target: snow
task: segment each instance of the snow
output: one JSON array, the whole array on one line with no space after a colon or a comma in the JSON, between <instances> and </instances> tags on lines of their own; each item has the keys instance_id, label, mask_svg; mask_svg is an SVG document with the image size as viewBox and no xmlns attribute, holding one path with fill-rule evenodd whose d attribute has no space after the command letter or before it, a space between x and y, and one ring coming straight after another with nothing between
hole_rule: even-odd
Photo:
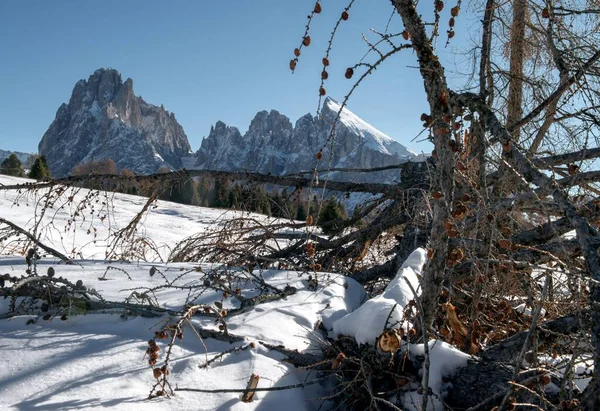
<instances>
[{"instance_id":1,"label":"snow","mask_svg":"<svg viewBox=\"0 0 600 411\"><path fill-rule=\"evenodd\" d=\"M160 154L156 152L153 153L153 154L156 159L160 161L164 162L164 160Z\"/></svg>"},{"instance_id":2,"label":"snow","mask_svg":"<svg viewBox=\"0 0 600 411\"><path fill-rule=\"evenodd\" d=\"M526 316L531 317L533 316L533 312L530 306L529 307L526 303L522 303L515 307L514 306L514 310ZM540 311L540 318L544 317L546 313L546 310L542 307Z\"/></svg>"},{"instance_id":3,"label":"snow","mask_svg":"<svg viewBox=\"0 0 600 411\"><path fill-rule=\"evenodd\" d=\"M466 365L470 356L462 352L445 342L436 340L431 340L428 344L430 359L430 367L428 384L434 395L430 395L428 399L427 410L444 411L445 409L441 399L445 395L444 390L443 378L450 377L462 367ZM415 392L407 392L403 398L403 404L407 410L421 410L422 399L422 395ZM403 349L408 350L413 360L424 355L424 344L405 344Z\"/></svg>"},{"instance_id":4,"label":"snow","mask_svg":"<svg viewBox=\"0 0 600 411\"><path fill-rule=\"evenodd\" d=\"M396 154L402 157L416 157L417 153L405 147L360 118L345 107L340 114L339 121L345 126L357 134L364 138L368 147L374 150L379 151L385 154ZM335 113L340 112L341 104L331 98L327 98L324 104Z\"/></svg>"},{"instance_id":5,"label":"snow","mask_svg":"<svg viewBox=\"0 0 600 411\"><path fill-rule=\"evenodd\" d=\"M73 201L68 204L66 195L42 217L41 229L39 230L40 240L71 257L77 256L88 259L103 259L111 234L126 226L144 206L146 198L132 195L105 193L101 193L98 203L92 202L94 209L93 216L88 206L77 218L73 215L89 191L74 189ZM269 219L262 215L197 207L158 200L156 208L152 209L143 222L143 229L138 236L151 239L157 246L158 256L148 256L150 260L165 261L174 245L184 238L206 230L215 224L221 224L230 219L243 216L255 218L259 221L265 221ZM37 195L24 197L12 191L0 191L0 206L2 217L26 229L31 229L40 217L41 212L36 201L43 197L47 190L41 190ZM16 177L0 176L0 184L9 185L35 181ZM0 253L13 254L19 251L14 244L0 244ZM67 229L68 220L74 221L71 229ZM100 217L105 214L109 216L101 222Z\"/></svg>"},{"instance_id":6,"label":"snow","mask_svg":"<svg viewBox=\"0 0 600 411\"><path fill-rule=\"evenodd\" d=\"M391 322L401 321L402 308L413 298L408 282L419 293L419 277L426 258L426 250L418 249L412 253L381 296L368 300L362 285L349 278L333 273L311 273L319 280L317 290L310 287L306 275L292 270L254 270L253 275L234 267L227 268L243 297L251 298L260 294L255 277L278 289L295 288L294 294L237 312L241 302L203 285L207 273L220 267L207 264L163 263L174 245L183 238L242 215L234 212L189 206L160 201L145 219L140 235L151 239L159 248L147 261L104 261L104 253L111 233L127 224L145 204L145 198L121 194L101 193L93 211L85 209L69 227L74 211L90 191L80 189L63 194L74 198L70 203L59 202L43 216L37 202L48 190L27 196L11 191L0 191L0 216L30 230L41 217L42 223L38 234L41 241L77 259L76 264L68 265L48 255L37 261L33 274L43 275L53 266L56 276L75 282L80 279L88 290L96 290L105 300L116 302L140 302L131 291L155 290L149 294L161 309L179 310L187 303L214 306L219 302L232 313L226 320L229 332L243 339L231 343L208 338L200 340L189 327L184 329L184 338L174 346L170 366L170 382L174 387L204 389L244 389L251 374L260 375L259 388L293 385L319 377L315 371L297 369L286 362L283 354L267 347L280 345L306 353L320 353L326 345L326 330L353 336L360 342L372 344L382 331L391 309L396 305ZM218 394L178 391L170 398L147 399L155 380L144 356L148 339L170 319L168 315L152 318L131 315L120 308L83 312L75 305L64 309L68 317L41 318L22 298L17 301L18 315L2 319L8 311L10 299L0 299L0 346L4 360L0 372L0 393L3 409L26 410L103 409L120 410L280 410L284 404L286 411L318 410L327 391L317 383L308 387L256 393L253 402L241 403L239 392ZM432 368L430 383L435 393L443 395L442 379L464 363L466 356L443 343L431 342ZM0 245L0 275L22 276L27 268L20 246L14 240ZM218 330L213 318L194 315L189 321L194 328ZM9 185L31 181L0 175L0 184ZM205 368L199 368L221 353L235 347L240 349L225 355ZM413 357L421 355L422 345L405 345ZM165 344L158 340L161 351L158 365L163 360ZM407 393L402 400L418 399L417 393ZM198 293L190 296L186 287L197 286ZM101 221L99 216L107 213L111 216ZM167 282L178 287L163 287ZM150 276L152 266L158 272Z\"/></svg>"},{"instance_id":7,"label":"snow","mask_svg":"<svg viewBox=\"0 0 600 411\"><path fill-rule=\"evenodd\" d=\"M580 362L574 364L572 371L572 375L568 384L576 385L579 390L583 392L591 381L591 377L594 367L593 363L594 363L593 357L589 355L585 355L580 358ZM550 369L556 372L557 377L562 378L567 370L567 365L571 363L572 357L568 355L560 355L555 358L551 356L544 356L542 354L539 358L540 363L545 364ZM559 390L561 389L552 383L551 384L550 390Z\"/></svg>"},{"instance_id":8,"label":"snow","mask_svg":"<svg viewBox=\"0 0 600 411\"><path fill-rule=\"evenodd\" d=\"M4 409L39 409L58 410L73 408L87 409L104 408L117 410L134 409L155 410L241 409L245 410L260 409L275 410L285 403L290 411L317 409L321 402L313 399L321 396L318 386L271 392L258 392L252 404L241 403L239 393L204 394L178 391L171 399L146 400L154 381L152 373L143 357L147 341L167 318L122 317L123 312L115 311L109 313L89 312L85 315L72 315L64 322L57 316L47 321L30 313L23 307L21 315L0 321L0 343L4 357L12 360L0 369L0 392ZM282 354L267 349L259 341L301 351L321 349L325 337L315 328L320 321L329 326L336 320L359 306L366 297L363 288L353 280L332 273L315 273L322 287L309 291L307 279L294 271L256 271L268 284L279 288L294 287L299 291L287 298L262 304L227 320L229 332L246 338L233 344L241 347L255 341L255 348L227 355L204 370L197 367L233 345L210 339L203 340L207 351L190 330L174 349L170 381L180 387L211 389L226 388L243 389L252 372L261 376L259 387L290 385L315 378L313 374L297 370L285 362ZM181 285L201 284L203 276L198 270L210 271L210 265L150 262L108 262L102 260L108 234L121 227L139 211L145 202L144 198L120 194L111 195L115 216L102 222L96 218L78 222L76 231L65 232L63 228L72 216L69 207L53 209L54 222L50 225L49 214L43 217L42 241L66 253L74 248L81 257L75 265L67 265L54 258L43 258L37 262L36 269L42 276L51 265L59 276L74 282L81 279L87 288L96 290L108 301L124 302L132 291L158 287L167 279ZM145 235L162 245L160 258L164 259L177 240L241 214L187 206L160 201L144 222ZM31 228L40 212L35 203L46 190L33 197L20 197L13 191L0 191L0 209L3 217L23 227ZM188 297L186 290L163 289L155 291L154 296L162 308L180 309ZM27 267L24 258L13 248L13 255L0 256L0 274L23 275ZM200 294L193 302L197 304L213 304L223 296L213 291ZM258 295L255 283L241 279L237 285L245 297ZM195 316L191 323L206 328L216 328L213 320ZM0 175L0 184L7 185L32 181ZM93 244L85 232L89 226L98 230L97 243ZM240 304L230 298L223 301L224 308L235 309ZM0 299L0 316L8 311L9 299ZM72 197L76 205L89 191L81 190ZM150 276L150 267L157 267L163 275ZM4 244L3 254L11 249L11 244ZM264 216L252 215L264 220Z\"/></svg>"},{"instance_id":9,"label":"snow","mask_svg":"<svg viewBox=\"0 0 600 411\"><path fill-rule=\"evenodd\" d=\"M64 322L57 317L49 321L37 319L35 324L25 325L27 320L37 318L26 313L10 320L0 321L0 343L7 358L11 358L10 366L0 369L0 394L9 398L8 404L17 408L63 409L68 407L126 409L133 404L148 409L207 409L222 407L229 409L254 409L290 401L291 410L311 409L301 389L263 393L250 405L239 403L239 393L215 394L178 393L166 403L145 400L154 381L143 357L146 342L164 319L133 317L123 318L118 311L110 314L91 313L84 316L72 316ZM338 275L321 274L327 285L318 292L307 290L306 279L291 271L262 272L263 278L271 285L281 288L285 285L297 287L299 291L285 300L263 304L248 312L232 317L227 323L231 334L247 336L247 341L234 343L239 346L260 341L302 351L321 346L314 325L322 317L325 323L359 305L365 293L358 283ZM254 349L228 355L205 370L198 369L206 360L231 347L228 343L204 339L208 353L189 330L181 345L176 345L171 373L172 381L180 387L211 389L224 388L243 388L252 372L261 376L259 387L297 384L302 376L282 360L284 356L257 343ZM52 265L58 275L74 281L81 279L87 288L97 290L106 300L123 301L131 294L127 290L158 286L163 283L162 275L149 276L150 267L157 266L170 281L181 275L181 268L193 271L174 284L190 285L201 280L193 264L148 264L106 263L98 261L82 261L77 265L66 266L53 259L44 259L38 262L38 271L43 273ZM164 290L156 292L156 298L163 308L179 309L188 294L184 291ZM6 257L0 260L3 272L18 276L27 268L20 257ZM213 304L222 297L213 291L199 297L194 304ZM191 323L208 328L215 328L212 319L194 318ZM256 293L250 282L240 285L245 296ZM8 301L0 302L0 313L6 312ZM237 305L226 299L224 306L232 309ZM100 280L109 265L118 269L108 271L104 280ZM129 281L123 271L131 276Z\"/></svg>"},{"instance_id":10,"label":"snow","mask_svg":"<svg viewBox=\"0 0 600 411\"><path fill-rule=\"evenodd\" d=\"M102 117L102 110L97 100L93 100L91 107L89 109L90 114L98 121L100 121ZM115 116L117 116L116 113Z\"/></svg>"},{"instance_id":11,"label":"snow","mask_svg":"<svg viewBox=\"0 0 600 411\"><path fill-rule=\"evenodd\" d=\"M415 297L409 285L410 284L418 295L420 295L419 278L426 260L426 250L418 247L407 259L402 265L394 279L388 284L383 293L367 301L359 308L340 319L333 324L333 335L344 335L353 337L360 344L373 344L386 328L392 328L402 323L402 316L403 310L411 300Z\"/></svg>"},{"instance_id":12,"label":"snow","mask_svg":"<svg viewBox=\"0 0 600 411\"><path fill-rule=\"evenodd\" d=\"M257 409L265 408L276 409L277 404L286 403L290 411L311 409L300 389L259 393L256 400L248 405L239 401L240 393L214 394L202 394L179 392L168 400L146 400L153 381L151 371L142 359L149 328L157 321L139 318L124 320L116 315L88 315L63 322L59 320L32 325L25 325L26 318L20 317L1 323L3 356L10 359L0 372L0 392L2 396L3 409L36 409L53 410L102 408L116 410L142 409L146 410ZM234 354L204 370L198 368L203 362L204 355L197 354L203 349L198 341L190 341L175 348L174 353L178 359L172 365L171 375L180 387L211 389L228 388L244 388L250 375L255 373L261 376L259 388L300 383L291 366L279 361L283 356L274 355L258 344L256 349ZM206 340L209 357L228 348L229 344Z\"/></svg>"}]
</instances>

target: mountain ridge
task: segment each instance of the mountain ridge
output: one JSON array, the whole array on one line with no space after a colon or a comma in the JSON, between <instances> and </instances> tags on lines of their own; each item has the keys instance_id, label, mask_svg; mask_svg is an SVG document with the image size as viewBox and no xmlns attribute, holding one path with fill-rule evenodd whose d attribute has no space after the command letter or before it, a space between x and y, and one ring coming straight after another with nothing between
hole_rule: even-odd
<instances>
[{"instance_id":1,"label":"mountain ridge","mask_svg":"<svg viewBox=\"0 0 600 411\"><path fill-rule=\"evenodd\" d=\"M4 161L7 158L12 154L15 154L26 168L30 166L35 158L37 154L6 150L0 149L0 162Z\"/></svg>"},{"instance_id":2,"label":"mountain ridge","mask_svg":"<svg viewBox=\"0 0 600 411\"><path fill-rule=\"evenodd\" d=\"M182 161L186 169L206 169L228 171L239 171L243 170L281 175L312 169L315 165L317 151L323 151L323 161L329 164L330 144L328 140L333 122L338 118L333 141L333 156L332 167L362 168L381 167L411 161L422 161L424 157L409 149L363 120L346 108L342 109L339 103L331 98L326 98L319 118L309 113L299 118L293 126L290 119L276 110L258 112L251 121L248 130L242 135L238 128L218 121L211 128L209 135L203 139L199 150ZM329 178L348 179L355 181L391 181L397 177L393 172L384 172L367 175L356 173L330 173Z\"/></svg>"},{"instance_id":3,"label":"mountain ridge","mask_svg":"<svg viewBox=\"0 0 600 411\"><path fill-rule=\"evenodd\" d=\"M410 161L420 161L424 158L363 120L330 97L325 99L320 115L305 114L294 122L275 109L259 111L251 120L247 131L242 134L238 128L219 121L214 124L196 152L192 153L187 136L173 113L160 106L152 105L135 94L131 77L124 81L117 69L97 69L88 79L76 82L69 101L60 106L53 121L39 143L38 152L46 157L53 175L57 177L68 175L76 165L111 158L120 170L127 168L139 174L152 174L162 167L173 169L206 169L226 171L248 171L278 175L310 170L317 164L316 153L322 151L323 165L350 168L367 168L387 166ZM367 174L356 173L329 173L328 178L358 181L395 181L398 177L393 171ZM335 139L329 140L332 126L335 121Z\"/></svg>"}]
</instances>

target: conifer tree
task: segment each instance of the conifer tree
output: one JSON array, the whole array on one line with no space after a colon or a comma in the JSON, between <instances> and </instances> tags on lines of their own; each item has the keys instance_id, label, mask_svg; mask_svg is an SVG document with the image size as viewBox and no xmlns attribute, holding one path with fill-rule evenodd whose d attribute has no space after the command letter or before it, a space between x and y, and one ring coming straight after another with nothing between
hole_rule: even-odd
<instances>
[{"instance_id":1,"label":"conifer tree","mask_svg":"<svg viewBox=\"0 0 600 411\"><path fill-rule=\"evenodd\" d=\"M301 221L305 221L307 217L306 207L302 201L298 201L298 203L296 211L295 219Z\"/></svg>"},{"instance_id":2,"label":"conifer tree","mask_svg":"<svg viewBox=\"0 0 600 411\"><path fill-rule=\"evenodd\" d=\"M25 175L22 163L16 155L13 153L3 161L0 165L0 174L10 175L11 176L22 177Z\"/></svg>"},{"instance_id":3,"label":"conifer tree","mask_svg":"<svg viewBox=\"0 0 600 411\"><path fill-rule=\"evenodd\" d=\"M214 204L215 207L222 207L226 208L230 206L229 202L229 198L227 184L226 182L218 178L215 182L215 192L216 196Z\"/></svg>"},{"instance_id":4,"label":"conifer tree","mask_svg":"<svg viewBox=\"0 0 600 411\"><path fill-rule=\"evenodd\" d=\"M334 198L336 197L331 197L325 204L322 208L319 217L319 222L325 234L330 234L334 233L341 223L346 216L345 210L341 204Z\"/></svg>"},{"instance_id":5,"label":"conifer tree","mask_svg":"<svg viewBox=\"0 0 600 411\"><path fill-rule=\"evenodd\" d=\"M51 178L51 174L48 167L46 160L44 156L37 156L28 174L28 177L34 179L39 180Z\"/></svg>"}]
</instances>

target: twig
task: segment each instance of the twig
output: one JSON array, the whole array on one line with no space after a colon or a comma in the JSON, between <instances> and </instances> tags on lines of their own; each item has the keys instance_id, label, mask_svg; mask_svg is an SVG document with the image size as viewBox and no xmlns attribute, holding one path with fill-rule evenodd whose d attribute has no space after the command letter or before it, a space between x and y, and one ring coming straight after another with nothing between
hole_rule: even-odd
<instances>
[{"instance_id":1,"label":"twig","mask_svg":"<svg viewBox=\"0 0 600 411\"><path fill-rule=\"evenodd\" d=\"M278 387L258 388L253 389L252 391L259 392L280 391L292 389L299 388L312 385L329 378L328 376L318 378L305 382L283 386ZM182 388L176 387L173 391L182 391L204 393L243 393L247 391L247 388L241 389L208 389L186 388Z\"/></svg>"}]
</instances>

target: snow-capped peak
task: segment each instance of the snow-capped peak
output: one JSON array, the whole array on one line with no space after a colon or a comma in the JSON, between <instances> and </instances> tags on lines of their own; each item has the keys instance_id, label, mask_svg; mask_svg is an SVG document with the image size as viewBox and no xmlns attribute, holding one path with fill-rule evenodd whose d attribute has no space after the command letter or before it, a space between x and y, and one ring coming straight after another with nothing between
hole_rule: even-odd
<instances>
[{"instance_id":1,"label":"snow-capped peak","mask_svg":"<svg viewBox=\"0 0 600 411\"><path fill-rule=\"evenodd\" d=\"M368 146L372 149L387 154L396 154L403 157L416 157L417 153L404 146L363 120L344 106L339 116L339 122L356 134L363 138ZM341 104L329 97L324 100L323 113L328 117L332 116L326 112L334 114L333 120L341 108Z\"/></svg>"}]
</instances>

